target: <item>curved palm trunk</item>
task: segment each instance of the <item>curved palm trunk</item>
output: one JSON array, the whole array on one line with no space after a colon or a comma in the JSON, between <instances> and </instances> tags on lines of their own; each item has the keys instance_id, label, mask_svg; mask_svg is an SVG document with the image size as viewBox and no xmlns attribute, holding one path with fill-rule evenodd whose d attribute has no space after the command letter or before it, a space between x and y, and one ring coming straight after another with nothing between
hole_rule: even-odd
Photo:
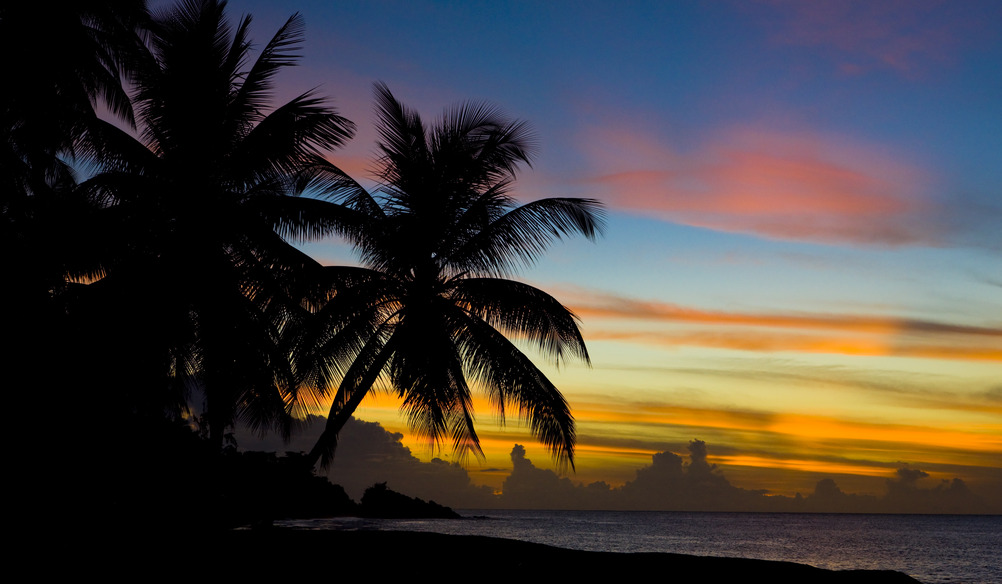
<instances>
[{"instance_id":1,"label":"curved palm trunk","mask_svg":"<svg viewBox=\"0 0 1002 584\"><path fill-rule=\"evenodd\" d=\"M356 378L350 370L343 380L327 418L325 428L314 447L306 457L305 463L312 470L320 460L324 466L328 465L333 457L333 452L336 447L338 434L353 414L374 384L393 351L391 347L392 342L388 341L383 347L365 371L362 377L356 382L350 381ZM350 395L341 408L335 411L340 398L346 394L348 382L354 385Z\"/></svg>"}]
</instances>

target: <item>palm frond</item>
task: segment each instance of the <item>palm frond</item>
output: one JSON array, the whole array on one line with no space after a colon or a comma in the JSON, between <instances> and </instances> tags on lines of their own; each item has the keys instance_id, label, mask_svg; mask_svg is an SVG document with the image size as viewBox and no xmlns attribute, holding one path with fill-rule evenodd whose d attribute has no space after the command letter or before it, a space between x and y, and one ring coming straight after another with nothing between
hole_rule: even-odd
<instances>
[{"instance_id":1,"label":"palm frond","mask_svg":"<svg viewBox=\"0 0 1002 584\"><path fill-rule=\"evenodd\" d=\"M251 69L244 75L232 105L240 112L233 117L241 117L257 113L268 104L272 96L273 78L281 68L293 66L301 56L297 52L305 38L305 21L301 15L297 13L289 18L261 51ZM241 47L244 56L249 50L249 46ZM243 66L239 66L233 70L238 72ZM239 80L234 79L234 84Z\"/></svg>"},{"instance_id":2,"label":"palm frond","mask_svg":"<svg viewBox=\"0 0 1002 584\"><path fill-rule=\"evenodd\" d=\"M257 174L240 176L245 180L259 180L263 176L294 173L307 166L317 165L324 151L343 145L354 135L354 124L338 114L321 99L307 91L276 109L258 123L234 149L230 158L235 168L241 168Z\"/></svg>"},{"instance_id":3,"label":"palm frond","mask_svg":"<svg viewBox=\"0 0 1002 584\"><path fill-rule=\"evenodd\" d=\"M435 158L466 158L465 179L472 184L487 184L506 178L513 178L520 163L531 167L532 154L536 148L536 139L526 122L519 120L509 120L500 109L485 102L473 102L458 105L447 111L440 125L436 129L433 140L433 150Z\"/></svg>"},{"instance_id":4,"label":"palm frond","mask_svg":"<svg viewBox=\"0 0 1002 584\"><path fill-rule=\"evenodd\" d=\"M144 145L136 140L128 133L116 125L102 120L95 120L90 127L87 135L80 143L80 154L85 158L99 162L103 170L107 172L122 171L137 175L148 174L155 169L157 162L157 156Z\"/></svg>"},{"instance_id":5,"label":"palm frond","mask_svg":"<svg viewBox=\"0 0 1002 584\"><path fill-rule=\"evenodd\" d=\"M503 335L484 321L465 314L454 314L457 345L461 352L469 376L484 385L499 416L503 420L507 404L511 403L517 407L521 417L527 420L532 434L549 449L558 462L570 464L572 468L575 437L574 421L565 398L528 357Z\"/></svg>"},{"instance_id":6,"label":"palm frond","mask_svg":"<svg viewBox=\"0 0 1002 584\"><path fill-rule=\"evenodd\" d=\"M588 352L578 326L578 318L552 296L537 288L517 281L499 278L460 278L450 282L451 298L472 315L483 320L488 324L515 337L521 337L535 343L538 349L558 365L570 356L590 363Z\"/></svg>"},{"instance_id":7,"label":"palm frond","mask_svg":"<svg viewBox=\"0 0 1002 584\"><path fill-rule=\"evenodd\" d=\"M311 316L296 332L294 360L311 370L309 383L326 395L327 388L340 382L354 361L355 357L389 319L395 310L394 299L400 295L396 283L377 272L363 268L338 266L323 268L324 276L313 279L314 289L302 293L311 304Z\"/></svg>"},{"instance_id":8,"label":"palm frond","mask_svg":"<svg viewBox=\"0 0 1002 584\"><path fill-rule=\"evenodd\" d=\"M550 244L569 235L579 233L593 240L604 230L603 210L600 202L590 199L562 198L549 198L534 201L510 210L474 236L448 258L450 264L461 270L468 270L485 274L508 275L516 265L531 266Z\"/></svg>"},{"instance_id":9,"label":"palm frond","mask_svg":"<svg viewBox=\"0 0 1002 584\"><path fill-rule=\"evenodd\" d=\"M290 197L284 194L256 193L254 197L249 197L245 207L259 215L261 225L266 225L288 241L303 241L316 240L333 235L337 235L350 239L364 228L366 218L349 208L326 201L307 197Z\"/></svg>"},{"instance_id":10,"label":"palm frond","mask_svg":"<svg viewBox=\"0 0 1002 584\"><path fill-rule=\"evenodd\" d=\"M437 447L447 436L452 438L455 450L461 454L471 452L482 454L473 423L471 393L465 377L462 358L455 344L452 331L436 317L438 310L424 311L419 306L409 305L402 309L406 312L395 326L394 339L397 344L389 365L389 376L394 388L403 401L402 408L406 413L410 427L418 433L425 436Z\"/></svg>"},{"instance_id":11,"label":"palm frond","mask_svg":"<svg viewBox=\"0 0 1002 584\"><path fill-rule=\"evenodd\" d=\"M396 341L391 333L388 338L383 334L388 334L391 327L385 327L368 342L347 371L334 398L324 431L308 457L314 463L319 458L322 467L326 468L331 462L337 442L337 435L371 389L396 349Z\"/></svg>"},{"instance_id":12,"label":"palm frond","mask_svg":"<svg viewBox=\"0 0 1002 584\"><path fill-rule=\"evenodd\" d=\"M381 178L386 184L400 186L401 179L421 170L428 161L428 146L425 128L419 115L396 100L385 84L377 82L374 89L376 101L377 119L377 131L382 141L377 145L382 155L379 165ZM407 190L401 190L396 193L407 197Z\"/></svg>"}]
</instances>

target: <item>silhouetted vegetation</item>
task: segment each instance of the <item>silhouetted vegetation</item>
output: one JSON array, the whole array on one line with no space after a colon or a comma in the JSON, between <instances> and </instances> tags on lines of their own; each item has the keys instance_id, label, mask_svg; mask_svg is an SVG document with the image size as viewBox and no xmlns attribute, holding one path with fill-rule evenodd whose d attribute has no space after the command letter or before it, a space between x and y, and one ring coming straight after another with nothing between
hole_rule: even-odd
<instances>
[{"instance_id":1,"label":"silhouetted vegetation","mask_svg":"<svg viewBox=\"0 0 1002 584\"><path fill-rule=\"evenodd\" d=\"M152 19L147 52L131 77L139 140L109 123L100 126L102 171L81 185L86 195L102 202L107 229L102 277L88 287L92 296L99 295L101 319L119 328L113 339L129 339L114 348L126 361L141 362L147 378L131 377L124 382L145 392L161 379L160 408L177 411L186 409L193 389L197 389L210 437L220 449L225 430L238 419L258 430L274 429L288 435L294 422L293 411L303 392L313 391L294 361L284 335L305 313L298 290L319 266L289 242L337 234L342 207L316 198L298 196L308 187L315 197L330 195L331 179L342 174L322 154L352 136L354 126L309 92L282 104L271 104L275 74L294 63L303 32L303 18L293 15L250 62L249 16L230 27L222 3L188 1Z\"/></svg>"},{"instance_id":2,"label":"silhouetted vegetation","mask_svg":"<svg viewBox=\"0 0 1002 584\"><path fill-rule=\"evenodd\" d=\"M359 229L349 235L360 253L363 267L327 267L333 293L331 323L336 332L323 344L329 370L344 372L330 408L326 428L310 456L327 464L332 458L340 431L380 376L385 377L401 399L412 426L435 442L450 438L457 452L482 454L473 422L471 380L483 387L501 419L512 405L528 421L531 431L563 462L573 464L574 422L561 393L506 335L524 338L553 363L576 357L588 362L588 354L574 315L548 293L508 278L519 266L532 263L553 241L575 233L594 238L601 228L601 208L595 200L560 198L541 199L519 206L510 192L519 165L531 162L532 137L523 121L510 120L489 104L467 103L447 110L439 124L427 130L419 115L401 104L383 84L376 85L380 189L373 195L359 188L344 203L359 214Z\"/></svg>"},{"instance_id":3,"label":"silhouetted vegetation","mask_svg":"<svg viewBox=\"0 0 1002 584\"><path fill-rule=\"evenodd\" d=\"M223 1L185 0L151 15L142 0L80 1L53 8L42 4L6 3L0 10L0 39L8 65L2 113L2 242L8 259L7 306L21 316L8 331L11 387L43 397L35 426L47 429L37 455L23 465L59 464L80 486L59 491L65 507L129 522L214 526L269 522L272 518L343 512L348 498L323 480L310 480L315 459L332 455L338 431L379 376L385 376L404 399L411 422L436 440L449 436L458 450L479 452L467 377L484 384L500 411L513 404L557 457L573 462L574 421L561 394L504 335L525 336L553 361L588 357L573 315L547 293L503 278L538 255L554 240L577 232L593 238L600 226L598 203L574 199L549 199L518 207L509 192L518 165L529 163L531 140L525 126L480 103L456 107L431 132L382 85L378 86L382 188L369 194L328 160L327 153L351 138L355 127L310 91L280 105L272 102L276 74L297 62L304 20L295 14L255 53L251 52L248 15L231 24ZM237 453L228 439L236 422L289 437L305 409L325 402L336 387L326 436L308 457ZM294 242L339 235L357 246L364 268L325 268L293 246ZM274 492L296 492L280 503Z\"/></svg>"},{"instance_id":4,"label":"silhouetted vegetation","mask_svg":"<svg viewBox=\"0 0 1002 584\"><path fill-rule=\"evenodd\" d=\"M98 512L105 519L143 529L151 525L183 531L240 527L267 527L280 520L351 516L381 518L460 518L451 508L391 491L383 482L367 489L359 504L350 499L343 488L316 474L304 462L305 453L288 451L283 457L273 452L239 452L232 444L217 452L212 441L180 421L147 420L132 431L142 444L94 455L92 462L110 458L109 468L116 467L114 492L107 497L108 505Z\"/></svg>"},{"instance_id":5,"label":"silhouetted vegetation","mask_svg":"<svg viewBox=\"0 0 1002 584\"><path fill-rule=\"evenodd\" d=\"M381 518L430 518L457 519L461 517L451 509L431 501L426 502L421 499L407 496L388 489L385 483L379 483L367 489L361 499L361 512L364 517Z\"/></svg>"},{"instance_id":6,"label":"silhouetted vegetation","mask_svg":"<svg viewBox=\"0 0 1002 584\"><path fill-rule=\"evenodd\" d=\"M288 453L284 456L260 452L240 452L231 445L218 452L213 442L182 421L130 418L136 425L126 428L134 439L107 451L92 454L89 462L106 473L97 477L98 484L111 491L87 501L87 510L103 520L145 529L151 525L183 531L251 526L266 526L277 520L286 519L359 515L358 505L350 499L342 488L315 474L302 463L303 453ZM66 494L72 497L77 485L70 485ZM81 480L79 486L88 489L87 480Z\"/></svg>"}]
</instances>

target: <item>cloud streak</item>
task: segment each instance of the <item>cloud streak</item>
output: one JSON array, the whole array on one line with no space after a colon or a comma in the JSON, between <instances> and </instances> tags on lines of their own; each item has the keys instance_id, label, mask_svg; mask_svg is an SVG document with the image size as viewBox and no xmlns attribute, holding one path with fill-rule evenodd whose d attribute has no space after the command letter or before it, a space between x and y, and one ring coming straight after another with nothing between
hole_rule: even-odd
<instances>
[{"instance_id":1,"label":"cloud streak","mask_svg":"<svg viewBox=\"0 0 1002 584\"><path fill-rule=\"evenodd\" d=\"M586 403L579 400L574 410L580 423L583 443L591 445L605 444L602 434L603 426L627 424L639 434L647 427L660 436L668 435L666 427L684 428L684 433L705 433L709 431L724 431L741 434L747 443L751 441L774 444L780 439L799 452L805 444L831 444L846 451L856 449L887 452L921 449L938 452L943 461L963 458L978 466L992 466L992 456L1002 448L1002 439L998 434L999 426L940 428L911 424L850 420L839 417L796 413L774 413L723 408L682 406L653 403L631 403L618 406L603 403Z\"/></svg>"},{"instance_id":2,"label":"cloud streak","mask_svg":"<svg viewBox=\"0 0 1002 584\"><path fill-rule=\"evenodd\" d=\"M641 301L614 295L577 291L564 295L576 314L589 320L631 322L636 326L601 327L589 326L588 340L610 340L679 346L688 345L763 352L786 351L874 356L892 356L991 361L1002 361L1002 327L964 325L924 320L872 315L713 311L654 301Z\"/></svg>"},{"instance_id":3,"label":"cloud streak","mask_svg":"<svg viewBox=\"0 0 1002 584\"><path fill-rule=\"evenodd\" d=\"M774 239L877 246L940 245L948 233L934 222L935 209L926 193L931 180L923 171L890 157L877 148L836 137L803 132L785 132L755 127L736 127L725 130L692 152L681 152L643 133L614 126L589 130L583 142L592 167L599 171L582 182L616 208L681 224Z\"/></svg>"},{"instance_id":4,"label":"cloud streak","mask_svg":"<svg viewBox=\"0 0 1002 584\"><path fill-rule=\"evenodd\" d=\"M835 387L841 392L852 391L872 397L879 395L884 402L900 406L919 407L942 411L946 410L1002 416L1002 388L976 383L970 391L943 388L943 377L920 374L909 376L896 372L871 371L832 365L808 365L785 360L762 360L727 359L714 366L701 367L633 365L612 366L603 364L603 369L621 371L626 374L640 373L724 378L736 382L752 381L777 385L795 384L802 387Z\"/></svg>"}]
</instances>

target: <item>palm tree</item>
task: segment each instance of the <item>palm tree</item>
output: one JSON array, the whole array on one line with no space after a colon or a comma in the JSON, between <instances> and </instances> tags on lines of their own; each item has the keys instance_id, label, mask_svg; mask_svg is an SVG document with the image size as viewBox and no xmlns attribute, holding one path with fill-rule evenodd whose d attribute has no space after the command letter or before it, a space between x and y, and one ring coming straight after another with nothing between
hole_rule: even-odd
<instances>
[{"instance_id":1,"label":"palm tree","mask_svg":"<svg viewBox=\"0 0 1002 584\"><path fill-rule=\"evenodd\" d=\"M558 365L570 357L590 361L574 315L550 295L527 284L508 279L519 267L530 264L555 240L578 232L593 239L602 227L600 203L589 199L550 198L519 205L509 192L520 164L529 164L533 140L524 122L509 120L493 107L482 103L463 104L447 111L439 124L427 131L419 115L399 103L384 84L375 85L378 120L381 188L372 196L358 188L347 203L364 218L352 240L360 254L362 267L328 267L331 289L330 303L321 313L330 316L332 333L325 342L311 343L326 355L331 376L342 374L322 436L310 454L310 464L331 462L340 429L381 377L402 400L411 425L437 443L448 437L459 452L483 455L474 426L472 387L481 387L502 419L512 404L528 422L531 430L559 460L573 465L574 423L565 398L509 336L529 343Z\"/></svg>"},{"instance_id":2,"label":"palm tree","mask_svg":"<svg viewBox=\"0 0 1002 584\"><path fill-rule=\"evenodd\" d=\"M250 64L249 16L243 17L234 29L225 18L225 1L189 0L153 17L148 53L135 72L133 100L140 140L108 123L90 153L105 161L104 171L85 183L88 194L105 205L105 252L101 279L91 285L86 313L103 315L93 326L105 329L116 363L108 369L120 372L119 388L131 392L127 401L135 407L184 410L192 387L204 392L205 418L214 443L221 448L225 429L238 418L261 430L275 426L288 434L302 383L283 338L302 310L293 292L298 280L320 266L288 242L345 232L345 211L337 204L301 194L308 190L323 193L337 188L343 174L323 157L326 149L343 144L353 133L353 125L309 91L276 108L271 104L275 73L295 63L304 25L300 15L291 16Z\"/></svg>"},{"instance_id":3,"label":"palm tree","mask_svg":"<svg viewBox=\"0 0 1002 584\"><path fill-rule=\"evenodd\" d=\"M79 194L72 163L97 120L95 106L102 106L126 124L133 123L131 106L121 83L122 72L130 70L133 59L142 46L140 33L145 27L147 13L144 0L81 0L58 7L40 3L11 2L0 5L0 53L7 82L0 100L0 241L7 257L4 276L15 285L3 287L13 300L5 304L33 317L18 331L7 329L19 352L11 363L43 362L54 340L53 330L61 328L68 279L88 276L94 267L93 258L86 252L85 219L96 207ZM29 376L38 375L31 366Z\"/></svg>"},{"instance_id":4,"label":"palm tree","mask_svg":"<svg viewBox=\"0 0 1002 584\"><path fill-rule=\"evenodd\" d=\"M19 206L15 198L44 194L56 185L73 181L72 170L67 162L96 119L95 104L99 103L127 124L133 124L133 111L121 82L122 72L130 70L133 59L142 46L140 33L145 26L147 14L144 0L78 0L56 9L49 5L34 3L6 3L0 7L0 48L4 57L4 72L10 82L3 92L0 129L5 135L2 144L3 174L0 186L5 214Z\"/></svg>"}]
</instances>

